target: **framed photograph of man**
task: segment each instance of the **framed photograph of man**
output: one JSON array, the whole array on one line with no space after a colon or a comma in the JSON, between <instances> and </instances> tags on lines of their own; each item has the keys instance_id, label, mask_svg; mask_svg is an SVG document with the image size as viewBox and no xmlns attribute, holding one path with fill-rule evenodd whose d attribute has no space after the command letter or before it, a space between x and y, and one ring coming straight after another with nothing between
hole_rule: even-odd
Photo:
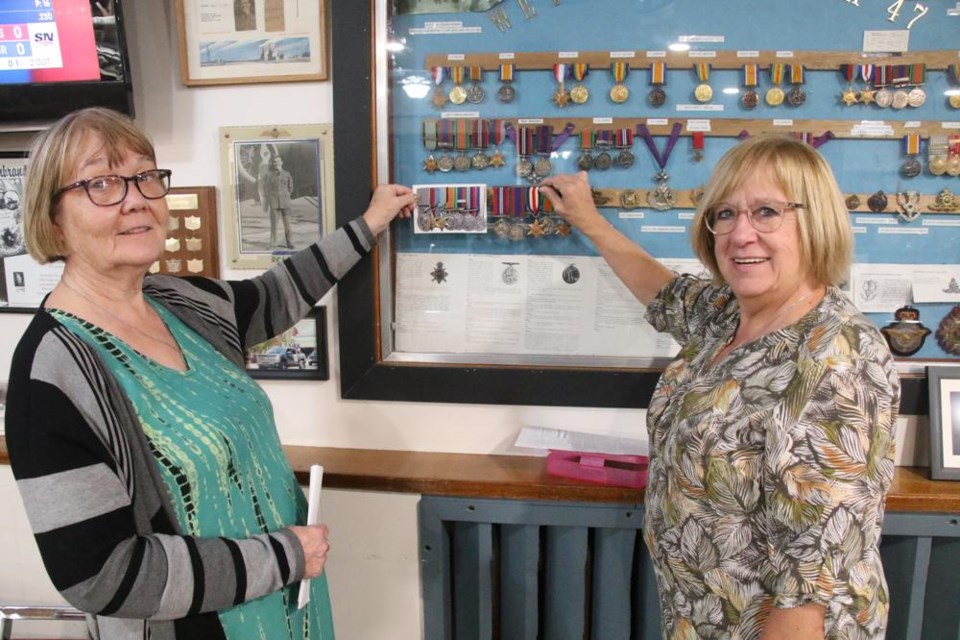
<instances>
[{"instance_id":1,"label":"framed photograph of man","mask_svg":"<svg viewBox=\"0 0 960 640\"><path fill-rule=\"evenodd\" d=\"M186 86L326 80L328 76L325 6L324 0L176 0L176 12L179 34L181 78Z\"/></svg>"},{"instance_id":2,"label":"framed photograph of man","mask_svg":"<svg viewBox=\"0 0 960 640\"><path fill-rule=\"evenodd\" d=\"M930 467L931 471L931 479L948 480L960 480L960 366L942 366L938 367L927 367L927 377L929 388L929 408L931 455Z\"/></svg>"},{"instance_id":3,"label":"framed photograph of man","mask_svg":"<svg viewBox=\"0 0 960 640\"><path fill-rule=\"evenodd\" d=\"M220 129L222 179L222 198L228 266L237 269L265 269L292 253L310 245L334 229L333 156L330 125L286 125L271 127L225 127Z\"/></svg>"},{"instance_id":4,"label":"framed photograph of man","mask_svg":"<svg viewBox=\"0 0 960 640\"><path fill-rule=\"evenodd\" d=\"M329 365L326 335L327 328L326 307L322 306L314 308L306 318L297 323L294 327L270 340L248 348L246 354L246 369L251 376L258 379L296 379L329 380Z\"/></svg>"}]
</instances>

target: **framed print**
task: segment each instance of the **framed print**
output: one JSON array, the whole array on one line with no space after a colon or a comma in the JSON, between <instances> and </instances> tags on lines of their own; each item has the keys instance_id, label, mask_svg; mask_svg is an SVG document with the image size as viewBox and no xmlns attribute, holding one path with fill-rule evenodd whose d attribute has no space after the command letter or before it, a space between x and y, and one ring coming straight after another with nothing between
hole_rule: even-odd
<instances>
[{"instance_id":1,"label":"framed print","mask_svg":"<svg viewBox=\"0 0 960 640\"><path fill-rule=\"evenodd\" d=\"M960 367L927 367L927 374L929 389L929 410L931 457L931 479L952 480L960 480Z\"/></svg>"},{"instance_id":2,"label":"framed print","mask_svg":"<svg viewBox=\"0 0 960 640\"><path fill-rule=\"evenodd\" d=\"M238 269L266 269L284 257L315 242L334 228L333 204L333 156L330 126L317 124L264 127L224 127L220 129L223 204L229 266Z\"/></svg>"},{"instance_id":3,"label":"framed print","mask_svg":"<svg viewBox=\"0 0 960 640\"><path fill-rule=\"evenodd\" d=\"M176 0L180 48L181 78L186 86L327 80L327 59L326 24L323 0Z\"/></svg>"},{"instance_id":4,"label":"framed print","mask_svg":"<svg viewBox=\"0 0 960 640\"><path fill-rule=\"evenodd\" d=\"M306 318L297 323L294 327L270 340L247 349L246 369L251 376L258 379L296 379L325 380L329 379L329 366L326 336L326 307L321 306L313 309Z\"/></svg>"},{"instance_id":5,"label":"framed print","mask_svg":"<svg viewBox=\"0 0 960 640\"><path fill-rule=\"evenodd\" d=\"M0 157L0 311L32 313L36 310L45 295L51 291L59 281L63 268L63 262L42 265L38 263L27 253L20 202L25 189L26 152L1 152Z\"/></svg>"}]
</instances>

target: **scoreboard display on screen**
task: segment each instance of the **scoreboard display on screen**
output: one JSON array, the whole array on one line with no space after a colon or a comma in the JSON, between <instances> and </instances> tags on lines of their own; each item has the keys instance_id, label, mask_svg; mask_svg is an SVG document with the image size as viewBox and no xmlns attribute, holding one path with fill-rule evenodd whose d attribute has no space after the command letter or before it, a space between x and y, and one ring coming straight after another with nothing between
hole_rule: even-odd
<instances>
[{"instance_id":1,"label":"scoreboard display on screen","mask_svg":"<svg viewBox=\"0 0 960 640\"><path fill-rule=\"evenodd\" d=\"M9 84L100 80L100 71L91 5L89 0L4 0L0 5L0 83Z\"/></svg>"}]
</instances>

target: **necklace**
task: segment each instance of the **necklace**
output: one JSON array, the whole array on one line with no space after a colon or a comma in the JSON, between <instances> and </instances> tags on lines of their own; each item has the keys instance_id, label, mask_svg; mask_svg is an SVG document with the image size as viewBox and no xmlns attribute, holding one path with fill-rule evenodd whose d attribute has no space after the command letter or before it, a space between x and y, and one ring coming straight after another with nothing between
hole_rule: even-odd
<instances>
[{"instance_id":1,"label":"necklace","mask_svg":"<svg viewBox=\"0 0 960 640\"><path fill-rule=\"evenodd\" d=\"M174 351L179 355L183 355L178 344L152 335L144 331L109 311L105 306L99 305L86 295L71 285L65 278L61 277L60 282L69 290L84 300L97 310L125 327L134 331L138 334L152 341L160 344Z\"/></svg>"},{"instance_id":2,"label":"necklace","mask_svg":"<svg viewBox=\"0 0 960 640\"><path fill-rule=\"evenodd\" d=\"M789 316L790 311L802 304L806 302L820 290L816 289L806 293L787 304L767 323L760 329L756 332L752 332L750 337L740 342L741 344L755 340L769 333L780 322Z\"/></svg>"}]
</instances>

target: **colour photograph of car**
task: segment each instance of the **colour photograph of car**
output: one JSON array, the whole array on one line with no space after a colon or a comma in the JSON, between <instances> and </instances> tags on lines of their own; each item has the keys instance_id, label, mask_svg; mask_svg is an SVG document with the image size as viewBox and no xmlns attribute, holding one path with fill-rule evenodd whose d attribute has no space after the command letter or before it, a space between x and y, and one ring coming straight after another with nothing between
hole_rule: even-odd
<instances>
[{"instance_id":1,"label":"colour photograph of car","mask_svg":"<svg viewBox=\"0 0 960 640\"><path fill-rule=\"evenodd\" d=\"M257 366L261 369L277 369L281 370L292 369L304 369L306 366L306 357L299 348L288 346L275 346L262 353L257 355Z\"/></svg>"}]
</instances>

